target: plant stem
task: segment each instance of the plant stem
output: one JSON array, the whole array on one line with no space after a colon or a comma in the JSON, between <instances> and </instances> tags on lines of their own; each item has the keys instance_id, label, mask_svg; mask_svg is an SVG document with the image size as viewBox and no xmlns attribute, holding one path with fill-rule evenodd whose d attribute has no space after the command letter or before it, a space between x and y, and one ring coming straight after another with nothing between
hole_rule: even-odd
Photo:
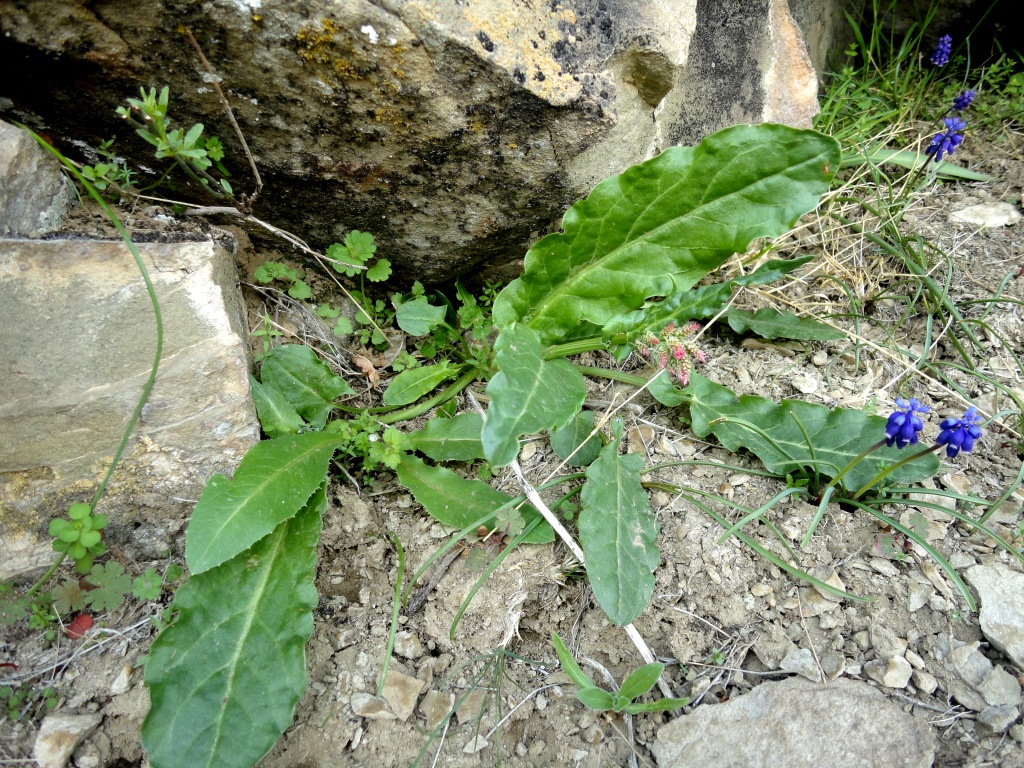
<instances>
[{"instance_id":1,"label":"plant stem","mask_svg":"<svg viewBox=\"0 0 1024 768\"><path fill-rule=\"evenodd\" d=\"M942 444L936 444L928 448L923 449L885 468L858 490L849 500L854 502L858 499L877 482L901 467L919 458L937 450L943 447Z\"/></svg>"},{"instance_id":2,"label":"plant stem","mask_svg":"<svg viewBox=\"0 0 1024 768\"><path fill-rule=\"evenodd\" d=\"M825 495L831 488L835 487L845 474L857 464L865 458L871 453L886 445L887 439L883 439L872 445L867 448L851 460L820 492L815 500L814 504L820 504Z\"/></svg>"},{"instance_id":3,"label":"plant stem","mask_svg":"<svg viewBox=\"0 0 1024 768\"><path fill-rule=\"evenodd\" d=\"M466 387L479 376L480 372L475 366L465 373L453 383L440 392L425 400L406 409L382 416L378 419L380 423L388 425L417 417L428 411L432 408L450 399Z\"/></svg>"}]
</instances>

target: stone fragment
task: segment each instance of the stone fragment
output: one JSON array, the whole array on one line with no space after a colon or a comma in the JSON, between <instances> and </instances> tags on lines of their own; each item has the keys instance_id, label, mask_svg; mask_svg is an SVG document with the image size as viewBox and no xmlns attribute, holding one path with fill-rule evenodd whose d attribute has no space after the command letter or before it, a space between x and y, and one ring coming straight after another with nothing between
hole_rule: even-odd
<instances>
[{"instance_id":1,"label":"stone fragment","mask_svg":"<svg viewBox=\"0 0 1024 768\"><path fill-rule=\"evenodd\" d=\"M388 673L382 692L382 696L388 703L392 711L399 720L405 721L413 712L420 692L425 685L423 681L392 669Z\"/></svg>"},{"instance_id":2,"label":"stone fragment","mask_svg":"<svg viewBox=\"0 0 1024 768\"><path fill-rule=\"evenodd\" d=\"M977 687L979 691L989 705L1006 705L1017 706L1021 697L1021 686L1016 677L1008 672L1001 665L995 665Z\"/></svg>"},{"instance_id":3,"label":"stone fragment","mask_svg":"<svg viewBox=\"0 0 1024 768\"><path fill-rule=\"evenodd\" d=\"M934 595L934 590L930 584L922 584L911 580L908 586L908 608L910 612L915 612L929 603L930 598Z\"/></svg>"},{"instance_id":4,"label":"stone fragment","mask_svg":"<svg viewBox=\"0 0 1024 768\"><path fill-rule=\"evenodd\" d=\"M776 624L767 624L752 644L752 650L756 656L767 669L772 670L778 669L783 659L789 654L797 650L796 646L786 634L783 628Z\"/></svg>"},{"instance_id":5,"label":"stone fragment","mask_svg":"<svg viewBox=\"0 0 1024 768\"><path fill-rule=\"evenodd\" d=\"M1006 704L987 707L978 714L977 722L995 733L1001 733L1005 731L1019 719L1020 715L1019 710L1011 705Z\"/></svg>"},{"instance_id":6,"label":"stone fragment","mask_svg":"<svg viewBox=\"0 0 1024 768\"><path fill-rule=\"evenodd\" d=\"M914 670L911 678L914 685L920 690L927 694L933 694L938 687L938 683L935 677L931 674L924 671Z\"/></svg>"},{"instance_id":7,"label":"stone fragment","mask_svg":"<svg viewBox=\"0 0 1024 768\"><path fill-rule=\"evenodd\" d=\"M39 146L29 133L0 120L0 238L8 236L38 238L58 228L73 199L73 193L61 170L57 159Z\"/></svg>"},{"instance_id":8,"label":"stone fragment","mask_svg":"<svg viewBox=\"0 0 1024 768\"><path fill-rule=\"evenodd\" d=\"M152 307L133 258L122 242L74 240L0 240L0 377L4 384L0 415L0 579L47 564L54 556L47 529L50 518L64 515L69 502L88 500L105 472L148 377L156 342ZM208 478L215 473L231 474L246 451L259 440L260 430L249 392L246 329L233 257L214 242L140 243L137 249L150 272L161 307L166 333L157 380L122 459L97 510L110 518L105 540L135 560L158 560L180 543L182 529Z\"/></svg>"},{"instance_id":9,"label":"stone fragment","mask_svg":"<svg viewBox=\"0 0 1024 768\"><path fill-rule=\"evenodd\" d=\"M814 377L804 374L799 374L792 377L791 382L794 388L803 394L814 394L820 387L820 381Z\"/></svg>"},{"instance_id":10,"label":"stone fragment","mask_svg":"<svg viewBox=\"0 0 1024 768\"><path fill-rule=\"evenodd\" d=\"M922 657L912 650L908 649L903 654L912 667L918 670L925 668L925 663Z\"/></svg>"},{"instance_id":11,"label":"stone fragment","mask_svg":"<svg viewBox=\"0 0 1024 768\"><path fill-rule=\"evenodd\" d=\"M406 631L396 633L394 645L394 650L396 654L404 658L411 660L420 659L423 655L424 651L422 643L418 637L412 632Z\"/></svg>"},{"instance_id":12,"label":"stone fragment","mask_svg":"<svg viewBox=\"0 0 1024 768\"><path fill-rule=\"evenodd\" d=\"M365 692L352 694L350 702L354 715L372 720L393 720L397 717L390 709L386 700Z\"/></svg>"},{"instance_id":13,"label":"stone fragment","mask_svg":"<svg viewBox=\"0 0 1024 768\"><path fill-rule=\"evenodd\" d=\"M801 610L801 616L807 618L819 616L825 613L836 610L840 605L832 596L825 597L825 593L811 587L800 588L800 601L799 606Z\"/></svg>"},{"instance_id":14,"label":"stone fragment","mask_svg":"<svg viewBox=\"0 0 1024 768\"><path fill-rule=\"evenodd\" d=\"M952 650L947 657L948 661L962 678L973 686L979 686L993 668L991 661L980 652L980 640L960 646Z\"/></svg>"},{"instance_id":15,"label":"stone fragment","mask_svg":"<svg viewBox=\"0 0 1024 768\"><path fill-rule=\"evenodd\" d=\"M488 693L485 689L477 688L465 695L460 697L461 700L457 706L456 713L459 724L462 725L479 719L482 714Z\"/></svg>"},{"instance_id":16,"label":"stone fragment","mask_svg":"<svg viewBox=\"0 0 1024 768\"><path fill-rule=\"evenodd\" d=\"M901 656L896 656L888 659L877 659L867 662L864 666L864 673L871 679L888 688L905 688L910 680L914 668Z\"/></svg>"},{"instance_id":17,"label":"stone fragment","mask_svg":"<svg viewBox=\"0 0 1024 768\"><path fill-rule=\"evenodd\" d=\"M892 563L885 559L876 557L869 560L869 565L877 572L884 576L892 578L899 576L900 572Z\"/></svg>"},{"instance_id":18,"label":"stone fragment","mask_svg":"<svg viewBox=\"0 0 1024 768\"><path fill-rule=\"evenodd\" d=\"M821 682L821 674L812 654L809 649L799 649L793 648L782 660L779 667L781 671L796 674L814 682Z\"/></svg>"},{"instance_id":19,"label":"stone fragment","mask_svg":"<svg viewBox=\"0 0 1024 768\"><path fill-rule=\"evenodd\" d=\"M974 205L950 213L949 217L952 222L970 225L983 228L997 228L1013 224L1021 219L1021 215L1012 204L1004 202L994 202Z\"/></svg>"},{"instance_id":20,"label":"stone fragment","mask_svg":"<svg viewBox=\"0 0 1024 768\"><path fill-rule=\"evenodd\" d=\"M116 696L121 695L127 692L131 686L133 671L132 664L125 664L111 685L110 692L112 696Z\"/></svg>"},{"instance_id":21,"label":"stone fragment","mask_svg":"<svg viewBox=\"0 0 1024 768\"><path fill-rule=\"evenodd\" d=\"M877 659L884 659L903 655L907 648L908 643L886 627L878 624L871 624L868 631L871 644Z\"/></svg>"},{"instance_id":22,"label":"stone fragment","mask_svg":"<svg viewBox=\"0 0 1024 768\"><path fill-rule=\"evenodd\" d=\"M784 681L761 684L749 694L735 697L721 705L697 708L693 713L674 719L659 729L653 750L659 768L690 768L698 755L700 768L733 768L737 766L784 766L788 768L820 768L827 765L854 768L930 768L934 757L934 738L928 725L907 713L868 684L843 678L822 685L795 678Z\"/></svg>"},{"instance_id":23,"label":"stone fragment","mask_svg":"<svg viewBox=\"0 0 1024 768\"><path fill-rule=\"evenodd\" d=\"M489 743L482 735L478 734L471 738L463 748L463 752L466 754L475 754L481 751L487 747Z\"/></svg>"},{"instance_id":24,"label":"stone fragment","mask_svg":"<svg viewBox=\"0 0 1024 768\"><path fill-rule=\"evenodd\" d=\"M455 700L455 695L451 693L444 693L431 689L425 693L419 706L419 710L426 720L426 730L432 731L450 714Z\"/></svg>"},{"instance_id":25,"label":"stone fragment","mask_svg":"<svg viewBox=\"0 0 1024 768\"><path fill-rule=\"evenodd\" d=\"M846 665L846 660L842 653L834 650L827 650L821 653L819 660L822 670L829 679L834 679L839 676L845 671Z\"/></svg>"},{"instance_id":26,"label":"stone fragment","mask_svg":"<svg viewBox=\"0 0 1024 768\"><path fill-rule=\"evenodd\" d=\"M990 566L979 565L969 568L965 574L967 581L978 590L981 605L979 617L980 626L986 638L997 648L1008 656L1018 668L1024 668L1024 574L1012 570L1001 563Z\"/></svg>"},{"instance_id":27,"label":"stone fragment","mask_svg":"<svg viewBox=\"0 0 1024 768\"><path fill-rule=\"evenodd\" d=\"M46 716L39 729L33 748L33 756L40 768L64 768L76 747L97 728L102 718L99 713L89 713L79 714L68 712L56 712Z\"/></svg>"}]
</instances>

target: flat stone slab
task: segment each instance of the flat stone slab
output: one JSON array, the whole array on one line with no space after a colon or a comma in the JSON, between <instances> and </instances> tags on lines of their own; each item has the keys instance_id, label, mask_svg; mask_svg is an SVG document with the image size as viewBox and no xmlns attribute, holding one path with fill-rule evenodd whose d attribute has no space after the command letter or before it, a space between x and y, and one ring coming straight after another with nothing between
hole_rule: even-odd
<instances>
[{"instance_id":1,"label":"flat stone slab","mask_svg":"<svg viewBox=\"0 0 1024 768\"><path fill-rule=\"evenodd\" d=\"M674 719L659 730L653 750L659 768L680 768L698 765L702 768L778 768L821 768L828 765L849 768L928 768L934 762L934 740L928 725L905 712L868 684L843 678L824 684L794 678L760 685L750 693L723 704L699 707L694 713Z\"/></svg>"},{"instance_id":2,"label":"flat stone slab","mask_svg":"<svg viewBox=\"0 0 1024 768\"><path fill-rule=\"evenodd\" d=\"M156 346L155 320L144 283L128 248L121 242L74 240L0 240L0 376L4 389L0 413L0 579L47 564L54 556L47 531L50 518L63 515L71 502L88 501L104 475L148 377ZM207 480L215 472L230 474L247 450L259 439L259 427L249 393L247 347L243 340L244 315L233 257L219 245L208 242L138 244L139 251L154 283L164 319L164 346L158 378L123 458L96 510L111 517L106 539L134 558L153 559L168 553Z\"/></svg>"}]
</instances>

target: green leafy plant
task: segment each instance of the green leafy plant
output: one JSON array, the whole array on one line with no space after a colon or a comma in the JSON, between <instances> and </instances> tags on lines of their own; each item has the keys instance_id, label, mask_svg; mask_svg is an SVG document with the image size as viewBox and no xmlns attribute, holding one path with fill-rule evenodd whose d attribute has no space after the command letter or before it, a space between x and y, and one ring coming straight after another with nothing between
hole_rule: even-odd
<instances>
[{"instance_id":1,"label":"green leafy plant","mask_svg":"<svg viewBox=\"0 0 1024 768\"><path fill-rule=\"evenodd\" d=\"M690 702L687 698L667 698L645 703L639 703L635 700L650 692L655 686L665 668L664 664L659 662L645 665L636 670L625 679L617 691L609 691L599 687L583 672L562 640L557 633L552 633L552 642L563 670L576 686L576 697L588 708L600 711L612 711L617 713L636 714L654 712L663 712L682 708Z\"/></svg>"},{"instance_id":2,"label":"green leafy plant","mask_svg":"<svg viewBox=\"0 0 1024 768\"><path fill-rule=\"evenodd\" d=\"M221 199L233 199L233 190L228 179L230 175L221 162L224 156L223 144L216 136L203 137L204 126L200 123L193 124L187 131L181 128L171 129L171 121L167 116L169 100L169 87L164 87L158 95L155 88L140 88L140 98L127 98L127 106L118 107L117 114L127 121L136 129L136 133L156 149L155 156L159 159L169 159L193 181L213 197ZM217 177L209 172L213 167L221 175Z\"/></svg>"},{"instance_id":3,"label":"green leafy plant","mask_svg":"<svg viewBox=\"0 0 1024 768\"><path fill-rule=\"evenodd\" d=\"M96 152L107 161L97 163L93 165L83 165L81 169L82 175L93 184L96 189L103 191L111 188L118 191L131 186L135 183L136 173L128 167L124 159L118 157L112 148L114 139L102 141Z\"/></svg>"},{"instance_id":4,"label":"green leafy plant","mask_svg":"<svg viewBox=\"0 0 1024 768\"><path fill-rule=\"evenodd\" d=\"M288 284L287 292L289 296L300 301L309 299L312 295L312 291L306 282L301 279L302 275L298 269L289 267L279 262L267 262L256 269L253 274L253 278L259 283L266 284L279 280Z\"/></svg>"},{"instance_id":5,"label":"green leafy plant","mask_svg":"<svg viewBox=\"0 0 1024 768\"><path fill-rule=\"evenodd\" d=\"M26 718L33 720L41 718L45 713L54 709L57 704L57 692L51 687L37 688L26 682L15 686L0 686L0 713L5 718L12 721L19 721Z\"/></svg>"},{"instance_id":6,"label":"green leafy plant","mask_svg":"<svg viewBox=\"0 0 1024 768\"><path fill-rule=\"evenodd\" d=\"M728 128L694 148L678 147L603 183L565 215L564 233L543 238L527 255L525 274L494 296L492 321L463 289L455 318L469 337L457 362L445 360L403 371L389 383L377 421L386 427L446 402L477 377L489 378L487 419L468 414L432 423L413 434L368 429L370 416L327 423L347 387L302 347L269 350L254 397L265 430L272 438L251 449L230 480L217 476L210 481L194 511L186 536L186 558L192 577L174 599L180 618L155 640L146 676L154 702L142 733L154 765L251 765L274 743L305 684L304 674L276 675L273 703L257 716L235 717L232 713L252 688L245 671L283 663L298 671L312 606L306 590L309 577L296 573L282 579L278 572L311 562L327 467L338 448L360 451L365 440L367 458L396 467L400 481L442 522L468 532L484 525L515 533L510 545L553 540L552 527L523 502L415 457L417 450L436 460L485 460L494 467L515 461L520 435L567 428L578 416L586 393L582 370L561 358L589 349L628 351L630 342L667 317L678 324L724 305L735 285L690 292L697 282L757 238L782 233L817 203L839 161L834 141L813 132L768 125ZM579 525L592 585L602 607L616 623L627 624L647 606L658 561L656 526L642 482L637 457L619 455L620 426L611 441L597 450L585 474L567 477L588 482L565 498L580 495ZM396 303L395 320L410 333L458 332L418 288ZM354 233L329 253L339 271L368 261L375 251L372 237ZM195 666L211 655L210 642L234 662L201 690L193 685ZM187 711L212 726L196 731L175 713ZM785 273L787 265L774 264L749 282ZM241 605L250 619L237 625L231 617ZM273 593L273 609L267 584L294 585ZM490 355L490 321L499 332ZM209 636L204 627L233 627ZM639 677L626 690L642 694ZM261 576L241 581L241 571ZM294 524L310 534L292 535ZM591 375L616 375L594 368Z\"/></svg>"},{"instance_id":7,"label":"green leafy plant","mask_svg":"<svg viewBox=\"0 0 1024 768\"><path fill-rule=\"evenodd\" d=\"M56 518L51 521L49 528L50 535L54 537L53 547L56 551L64 553L73 560L79 573L88 573L92 567L93 559L105 552L101 531L108 523L106 516L94 513L93 507L87 503L77 503L68 508L68 519Z\"/></svg>"}]
</instances>

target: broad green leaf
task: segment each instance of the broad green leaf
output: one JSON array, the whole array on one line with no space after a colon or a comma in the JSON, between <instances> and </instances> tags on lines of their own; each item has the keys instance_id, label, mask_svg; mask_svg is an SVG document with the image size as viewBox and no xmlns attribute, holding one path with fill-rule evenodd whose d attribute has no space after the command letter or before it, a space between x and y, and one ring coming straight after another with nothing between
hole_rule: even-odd
<instances>
[{"instance_id":1,"label":"broad green leaf","mask_svg":"<svg viewBox=\"0 0 1024 768\"><path fill-rule=\"evenodd\" d=\"M305 645L313 630L312 610L318 602L314 584L316 548L327 501L322 483L302 510L252 546L216 568L191 577L176 593L173 605L178 617L153 642L145 668L145 680L150 692L151 707L142 728L142 740L154 768L250 768L265 755L292 721L295 707L306 686Z\"/></svg>"},{"instance_id":2,"label":"broad green leaf","mask_svg":"<svg viewBox=\"0 0 1024 768\"><path fill-rule=\"evenodd\" d=\"M781 404L759 397L746 395L738 398L729 389L694 374L683 393L689 401L693 431L701 438L713 433L725 447L732 451L745 448L756 454L769 470L783 474L805 467L813 471L814 463L822 476L831 477L865 449L884 437L886 419L851 409L827 407L797 400L783 400ZM855 491L871 479L883 468L905 458L906 454L895 448L883 447L859 462L842 479L845 488ZM939 460L932 454L928 454L894 471L883 480L884 484L908 484L934 475L939 470ZM769 436L772 443L752 428L732 421L737 419L752 425ZM807 433L813 448L813 456L801 429L801 424Z\"/></svg>"},{"instance_id":3,"label":"broad green leaf","mask_svg":"<svg viewBox=\"0 0 1024 768\"><path fill-rule=\"evenodd\" d=\"M481 481L466 479L445 468L428 466L420 458L404 453L398 464L397 472L399 481L410 490L415 498L431 516L446 526L462 530L489 512L507 504L512 498ZM554 532L542 518L539 523L526 537L523 542L537 544L548 543L554 540ZM527 526L540 515L528 504L519 509ZM493 527L497 518L493 517L483 524Z\"/></svg>"},{"instance_id":4,"label":"broad green leaf","mask_svg":"<svg viewBox=\"0 0 1024 768\"><path fill-rule=\"evenodd\" d=\"M736 333L742 333L748 330L764 338L771 339L779 338L826 341L844 338L845 334L838 330L810 318L801 318L789 312L770 308L763 308L754 313L731 308L726 315L730 326Z\"/></svg>"},{"instance_id":5,"label":"broad green leaf","mask_svg":"<svg viewBox=\"0 0 1024 768\"><path fill-rule=\"evenodd\" d=\"M593 688L597 687L593 681L584 673L571 654L564 642L558 634L553 632L552 635L552 642L563 671L579 689Z\"/></svg>"},{"instance_id":6,"label":"broad green leaf","mask_svg":"<svg viewBox=\"0 0 1024 768\"><path fill-rule=\"evenodd\" d=\"M614 699L613 694L603 689L596 687L590 687L588 688L579 688L576 692L577 699L591 710L604 711L612 710L614 706Z\"/></svg>"},{"instance_id":7,"label":"broad green leaf","mask_svg":"<svg viewBox=\"0 0 1024 768\"><path fill-rule=\"evenodd\" d=\"M289 434L295 434L307 425L280 391L274 388L265 386L253 377L249 376L253 399L262 429L269 437L274 438Z\"/></svg>"},{"instance_id":8,"label":"broad green leaf","mask_svg":"<svg viewBox=\"0 0 1024 768\"><path fill-rule=\"evenodd\" d=\"M587 393L586 384L581 374L564 360L544 361L540 342L535 332L526 327L513 325L502 331L495 343L495 359L499 370L489 383L485 391L492 398L482 432L482 442L489 463L497 467L508 465L516 458L519 448L518 439L520 435L558 429L566 425L580 409Z\"/></svg>"},{"instance_id":9,"label":"broad green leaf","mask_svg":"<svg viewBox=\"0 0 1024 768\"><path fill-rule=\"evenodd\" d=\"M216 474L210 479L194 509L186 534L186 562L192 574L199 574L230 559L276 529L279 524L295 515L323 482L332 455L344 438L336 434L310 432L260 442L251 448L237 468L232 479Z\"/></svg>"},{"instance_id":10,"label":"broad green leaf","mask_svg":"<svg viewBox=\"0 0 1024 768\"><path fill-rule=\"evenodd\" d=\"M613 317L640 309L648 299L687 290L735 253L744 251L754 238L776 236L788 230L801 215L813 209L828 188L841 155L836 140L813 131L765 124L732 126L708 137L697 147L671 147L658 156L598 184L588 197L572 206L563 218L562 233L548 235L535 244L526 255L524 274L500 292L493 307L494 323L502 329L514 322L527 323L546 345L568 338L596 335Z\"/></svg>"},{"instance_id":11,"label":"broad green leaf","mask_svg":"<svg viewBox=\"0 0 1024 768\"><path fill-rule=\"evenodd\" d=\"M593 462L599 454L603 445L600 436L595 434L591 437L595 424L595 415L593 411L585 410L577 414L564 428L555 430L550 433L550 444L558 457L573 466L586 466Z\"/></svg>"},{"instance_id":12,"label":"broad green leaf","mask_svg":"<svg viewBox=\"0 0 1024 768\"><path fill-rule=\"evenodd\" d=\"M631 701L647 693L654 687L665 668L664 663L650 663L632 672L620 687L619 694Z\"/></svg>"},{"instance_id":13,"label":"broad green leaf","mask_svg":"<svg viewBox=\"0 0 1024 768\"><path fill-rule=\"evenodd\" d=\"M436 461L469 461L484 457L481 436L483 420L477 413L463 413L450 418L433 418L422 428L407 435L412 447Z\"/></svg>"},{"instance_id":14,"label":"broad green leaf","mask_svg":"<svg viewBox=\"0 0 1024 768\"><path fill-rule=\"evenodd\" d=\"M388 406L401 406L414 402L430 392L459 369L451 368L447 360L439 363L403 371L391 381L383 397L383 403Z\"/></svg>"},{"instance_id":15,"label":"broad green leaf","mask_svg":"<svg viewBox=\"0 0 1024 768\"><path fill-rule=\"evenodd\" d=\"M687 291L674 291L662 301L651 302L642 310L615 318L603 330L605 338L618 333L625 333L647 329L657 332L670 322L680 325L688 321L713 318L730 298L735 288L761 285L773 282L812 260L813 255L787 260L769 260L753 272L724 282L703 286Z\"/></svg>"},{"instance_id":16,"label":"broad green leaf","mask_svg":"<svg viewBox=\"0 0 1024 768\"><path fill-rule=\"evenodd\" d=\"M578 520L580 542L584 552L588 577L596 599L611 621L620 627L630 623L646 608L654 587L653 572L660 562L660 553L656 544L657 524L646 493L640 483L639 471L644 465L638 454L619 455L622 424L618 421L614 423L615 439L603 448L598 459L587 468L588 479L581 494L581 509Z\"/></svg>"},{"instance_id":17,"label":"broad green leaf","mask_svg":"<svg viewBox=\"0 0 1024 768\"><path fill-rule=\"evenodd\" d=\"M659 370L651 379L648 385L648 391L659 403L671 407L676 407L688 401L687 397L681 389L677 387L675 381L663 370Z\"/></svg>"},{"instance_id":18,"label":"broad green leaf","mask_svg":"<svg viewBox=\"0 0 1024 768\"><path fill-rule=\"evenodd\" d=\"M424 297L404 302L397 307L395 319L401 329L412 336L422 336L429 333L444 321L446 311L445 307L432 305Z\"/></svg>"},{"instance_id":19,"label":"broad green leaf","mask_svg":"<svg viewBox=\"0 0 1024 768\"><path fill-rule=\"evenodd\" d=\"M270 350L261 368L261 382L266 386L276 389L283 394L299 415L309 422L314 429L322 429L333 407L333 401L342 395L354 392L343 379L336 375L310 348L303 345L281 345Z\"/></svg>"}]
</instances>

